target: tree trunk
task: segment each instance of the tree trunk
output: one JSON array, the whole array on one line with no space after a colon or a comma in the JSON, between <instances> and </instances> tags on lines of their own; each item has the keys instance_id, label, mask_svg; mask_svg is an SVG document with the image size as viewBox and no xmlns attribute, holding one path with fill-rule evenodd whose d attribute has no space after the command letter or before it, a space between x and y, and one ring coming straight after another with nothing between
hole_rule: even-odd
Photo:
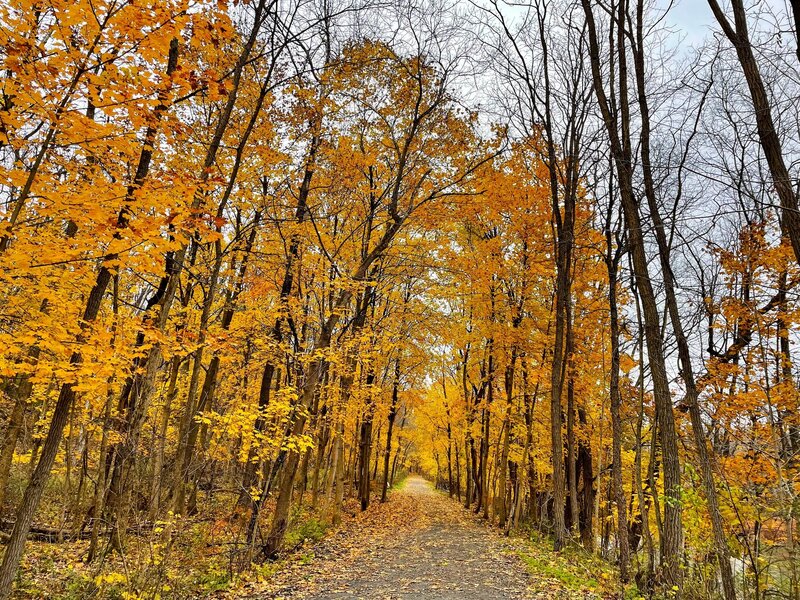
<instances>
[{"instance_id":1,"label":"tree trunk","mask_svg":"<svg viewBox=\"0 0 800 600\"><path fill-rule=\"evenodd\" d=\"M395 359L394 379L392 391L392 398L388 416L388 423L384 455L383 476L383 480L381 496L381 503L386 502L389 484L389 470L393 431L394 423L396 418L399 392L400 366L400 356L398 355Z\"/></svg>"},{"instance_id":2,"label":"tree trunk","mask_svg":"<svg viewBox=\"0 0 800 600\"><path fill-rule=\"evenodd\" d=\"M480 486L481 496L479 500L478 511L483 507L483 517L488 520L489 516L489 501L490 497L489 490L489 460L490 438L490 428L491 408L493 403L494 393L494 340L490 338L487 342L487 351L488 355L487 364L487 374L485 398L485 407L482 413L482 429L480 465Z\"/></svg>"},{"instance_id":3,"label":"tree trunk","mask_svg":"<svg viewBox=\"0 0 800 600\"><path fill-rule=\"evenodd\" d=\"M595 502L595 495L592 452L589 444L582 440L578 443L577 460L580 468L581 486L579 521L579 526L582 543L585 549L592 553L594 549L594 536L593 525ZM583 427L587 426L586 413L584 407L578 407L579 422Z\"/></svg>"},{"instance_id":4,"label":"tree trunk","mask_svg":"<svg viewBox=\"0 0 800 600\"><path fill-rule=\"evenodd\" d=\"M334 488L333 511L332 521L334 525L339 525L344 493L344 479L345 475L344 464L344 425L342 421L337 427L335 438L334 471Z\"/></svg>"},{"instance_id":5,"label":"tree trunk","mask_svg":"<svg viewBox=\"0 0 800 600\"><path fill-rule=\"evenodd\" d=\"M4 504L13 458L18 438L23 425L27 402L32 389L32 384L28 376L19 376L11 383L12 389L10 395L14 400L14 405L6 429L3 433L3 438L0 444L0 511Z\"/></svg>"},{"instance_id":6,"label":"tree trunk","mask_svg":"<svg viewBox=\"0 0 800 600\"><path fill-rule=\"evenodd\" d=\"M316 457L312 473L312 483L311 481L312 497L311 504L312 508L316 508L318 502L320 483L320 473L330 435L330 429L327 420L322 425L322 430L319 437ZM323 413L321 418L325 419L325 413ZM325 411L325 407L321 410Z\"/></svg>"},{"instance_id":7,"label":"tree trunk","mask_svg":"<svg viewBox=\"0 0 800 600\"><path fill-rule=\"evenodd\" d=\"M474 440L472 434L472 425L474 421L474 406L471 400L472 396L468 387L468 377L467 370L469 354L469 346L467 346L463 353L463 358L461 368L462 374L462 391L466 415L464 437L465 459L465 488L464 507L468 509L471 507L473 493L474 461Z\"/></svg>"},{"instance_id":8,"label":"tree trunk","mask_svg":"<svg viewBox=\"0 0 800 600\"><path fill-rule=\"evenodd\" d=\"M617 538L619 557L620 580L626 584L630 578L630 553L627 508L627 503L623 487L622 466L622 435L621 396L619 384L620 358L620 330L617 301L617 285L619 250L615 253L612 249L612 238L610 224L611 203L609 200L609 217L606 222L606 263L609 281L608 295L610 318L611 357L609 390L612 427L612 481L613 495L617 510Z\"/></svg>"},{"instance_id":9,"label":"tree trunk","mask_svg":"<svg viewBox=\"0 0 800 600\"><path fill-rule=\"evenodd\" d=\"M167 429L168 429L172 403L177 394L177 381L182 361L179 356L174 356L171 360L168 388L161 413L161 419L157 436L155 456L153 466L153 479L150 497L150 520L154 522L157 518L160 506L160 500L162 481L162 476Z\"/></svg>"},{"instance_id":10,"label":"tree trunk","mask_svg":"<svg viewBox=\"0 0 800 600\"><path fill-rule=\"evenodd\" d=\"M498 485L499 491L496 504L496 513L498 517L498 524L501 528L505 526L509 508L507 505L506 480L508 459L510 450L511 432L512 423L511 419L513 407L513 396L515 369L517 358L517 347L512 345L510 361L504 375L504 384L506 400L506 409L503 424L500 455L498 463L499 475L499 481Z\"/></svg>"},{"instance_id":11,"label":"tree trunk","mask_svg":"<svg viewBox=\"0 0 800 600\"><path fill-rule=\"evenodd\" d=\"M571 316L571 307L569 302L567 307L566 348L565 374L567 386L567 479L569 494L569 504L570 528L573 533L579 531L580 525L580 514L578 493L577 450L575 427L575 414L576 410L574 388L574 373L572 361L572 356L574 349L574 341Z\"/></svg>"},{"instance_id":12,"label":"tree trunk","mask_svg":"<svg viewBox=\"0 0 800 600\"><path fill-rule=\"evenodd\" d=\"M375 374L371 372L366 377L366 383L368 398L361 421L359 440L358 485L358 497L360 502L361 510L365 511L369 505L370 497L370 464L373 415L374 408L371 388L374 382Z\"/></svg>"},{"instance_id":13,"label":"tree trunk","mask_svg":"<svg viewBox=\"0 0 800 600\"><path fill-rule=\"evenodd\" d=\"M562 435L562 410L561 399L566 361L565 348L567 306L569 301L570 289L569 281L573 236L574 203L568 200L566 195L563 224L557 228L559 232L556 251L557 263L555 326L555 336L551 369L551 461L552 465L553 519L554 551L560 551L566 543L565 505L565 482L564 447ZM554 202L554 213L561 211Z\"/></svg>"}]
</instances>

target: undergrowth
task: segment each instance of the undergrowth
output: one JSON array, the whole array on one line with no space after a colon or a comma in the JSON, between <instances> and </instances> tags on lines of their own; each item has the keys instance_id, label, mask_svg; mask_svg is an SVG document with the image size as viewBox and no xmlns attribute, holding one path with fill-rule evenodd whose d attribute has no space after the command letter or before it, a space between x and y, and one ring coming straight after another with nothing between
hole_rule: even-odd
<instances>
[{"instance_id":1,"label":"undergrowth","mask_svg":"<svg viewBox=\"0 0 800 600\"><path fill-rule=\"evenodd\" d=\"M627 600L637 600L642 596L634 585L620 586L617 567L593 553L586 551L581 545L571 544L559 552L554 552L552 548L552 540L538 531L530 529L521 529L516 534L525 540L524 546L518 552L532 576L553 579L559 582L568 590L585 594L589 593L604 598L623 598Z\"/></svg>"}]
</instances>

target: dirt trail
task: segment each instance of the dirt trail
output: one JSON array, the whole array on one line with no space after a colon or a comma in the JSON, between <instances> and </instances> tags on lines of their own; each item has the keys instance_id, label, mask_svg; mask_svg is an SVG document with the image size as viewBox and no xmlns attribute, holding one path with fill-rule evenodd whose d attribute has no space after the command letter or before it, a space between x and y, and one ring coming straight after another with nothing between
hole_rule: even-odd
<instances>
[{"instance_id":1,"label":"dirt trail","mask_svg":"<svg viewBox=\"0 0 800 600\"><path fill-rule=\"evenodd\" d=\"M372 506L350 531L333 535L314 549L314 557L308 562L279 577L285 581L262 598L298 598L318 600L353 599L438 599L451 600L516 599L542 597L531 591L525 566L497 530L478 523L456 502L433 490L430 483L420 478L408 478L402 489L393 493L388 504Z\"/></svg>"}]
</instances>

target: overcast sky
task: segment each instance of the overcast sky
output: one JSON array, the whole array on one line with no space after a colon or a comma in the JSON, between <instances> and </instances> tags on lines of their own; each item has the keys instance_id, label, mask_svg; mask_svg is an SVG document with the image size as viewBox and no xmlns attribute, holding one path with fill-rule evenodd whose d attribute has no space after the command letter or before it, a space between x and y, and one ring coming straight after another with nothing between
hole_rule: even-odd
<instances>
[{"instance_id":1,"label":"overcast sky","mask_svg":"<svg viewBox=\"0 0 800 600\"><path fill-rule=\"evenodd\" d=\"M710 27L716 23L706 0L676 0L675 4L667 17L667 21L685 41L688 45L697 45L710 33ZM670 0L658 0L657 4L665 8L670 5Z\"/></svg>"},{"instance_id":2,"label":"overcast sky","mask_svg":"<svg viewBox=\"0 0 800 600\"><path fill-rule=\"evenodd\" d=\"M666 8L672 4L672 8L667 17L667 22L680 36L684 38L687 45L699 45L712 31L718 31L719 27L706 0L655 0L657 7ZM786 0L761 0L759 4L767 6L773 14L784 17L788 14L788 8ZM726 1L722 0L723 9L730 15L729 5ZM754 0L750 0L744 3L748 6L755 4ZM754 26L751 21L750 27Z\"/></svg>"}]
</instances>

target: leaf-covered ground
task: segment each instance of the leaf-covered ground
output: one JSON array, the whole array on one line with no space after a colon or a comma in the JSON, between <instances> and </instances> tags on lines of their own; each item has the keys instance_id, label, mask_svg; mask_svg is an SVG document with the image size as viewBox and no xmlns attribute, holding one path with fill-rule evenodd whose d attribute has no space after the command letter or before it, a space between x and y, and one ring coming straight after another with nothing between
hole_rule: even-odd
<instances>
[{"instance_id":1,"label":"leaf-covered ground","mask_svg":"<svg viewBox=\"0 0 800 600\"><path fill-rule=\"evenodd\" d=\"M565 568L551 563L552 554L534 562L530 558L537 549L522 538L506 538L497 530L476 519L456 502L433 490L429 483L419 478L409 478L401 489L391 494L389 502L372 506L367 512L359 515L271 577L268 584L256 585L231 597L252 599L281 598L312 600L333 599L407 599L432 598L448 600L491 599L598 598L577 576L575 581L566 580L558 574Z\"/></svg>"}]
</instances>

